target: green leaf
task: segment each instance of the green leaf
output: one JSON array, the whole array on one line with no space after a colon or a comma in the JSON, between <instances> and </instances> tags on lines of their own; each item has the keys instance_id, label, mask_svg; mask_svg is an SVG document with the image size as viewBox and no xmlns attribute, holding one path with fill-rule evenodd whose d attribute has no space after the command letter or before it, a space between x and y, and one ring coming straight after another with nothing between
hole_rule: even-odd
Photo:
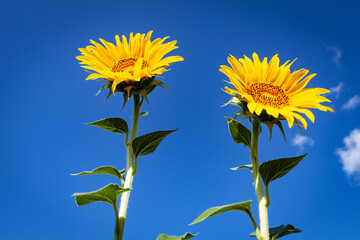
<instances>
[{"instance_id":1,"label":"green leaf","mask_svg":"<svg viewBox=\"0 0 360 240\"><path fill-rule=\"evenodd\" d=\"M285 175L293 169L307 154L302 155L297 157L277 159L265 162L260 165L259 170L261 176L265 185L268 186L270 182Z\"/></svg>"},{"instance_id":2,"label":"green leaf","mask_svg":"<svg viewBox=\"0 0 360 240\"><path fill-rule=\"evenodd\" d=\"M280 227L270 228L269 231L271 240L276 240L282 237L290 234L297 233L301 232L301 230L296 228L292 225L288 224L290 225L283 226L285 225L278 226Z\"/></svg>"},{"instance_id":3,"label":"green leaf","mask_svg":"<svg viewBox=\"0 0 360 240\"><path fill-rule=\"evenodd\" d=\"M226 117L226 118L228 122L230 133L235 143L239 144L243 144L249 147L251 147L251 132L239 122L230 118Z\"/></svg>"},{"instance_id":4,"label":"green leaf","mask_svg":"<svg viewBox=\"0 0 360 240\"><path fill-rule=\"evenodd\" d=\"M160 234L156 240L185 240L190 239L198 235L199 234L192 235L194 234L188 233L185 234L181 236L169 236L165 234Z\"/></svg>"},{"instance_id":5,"label":"green leaf","mask_svg":"<svg viewBox=\"0 0 360 240\"><path fill-rule=\"evenodd\" d=\"M146 134L138 137L133 140L132 145L134 154L136 159L140 156L142 156L150 154L154 152L162 140L171 133L179 129L175 129L175 130L162 131L158 131Z\"/></svg>"},{"instance_id":6,"label":"green leaf","mask_svg":"<svg viewBox=\"0 0 360 240\"><path fill-rule=\"evenodd\" d=\"M116 208L117 200L121 193L131 190L132 189L119 187L117 184L110 184L96 191L83 193L75 193L71 196L74 196L77 204L78 206L82 206L88 204L101 201L101 202L105 202L109 203L115 208Z\"/></svg>"},{"instance_id":7,"label":"green leaf","mask_svg":"<svg viewBox=\"0 0 360 240\"><path fill-rule=\"evenodd\" d=\"M128 127L127 123L124 119L120 118L105 118L107 119L102 119L98 121L90 123L85 123L88 125L94 126L107 130L111 132L125 134L127 135L128 133Z\"/></svg>"},{"instance_id":8,"label":"green leaf","mask_svg":"<svg viewBox=\"0 0 360 240\"><path fill-rule=\"evenodd\" d=\"M282 225L278 227L272 228L269 229L269 233L270 237L271 240L276 240L280 238L290 234L297 233L301 232L301 230L294 227L295 226L288 224L290 225ZM249 235L256 238L256 233L255 232L251 234Z\"/></svg>"},{"instance_id":9,"label":"green leaf","mask_svg":"<svg viewBox=\"0 0 360 240\"><path fill-rule=\"evenodd\" d=\"M230 169L236 171L237 170L246 168L252 171L253 171L253 165L251 164L247 164L249 165L245 165L237 167L232 168Z\"/></svg>"},{"instance_id":10,"label":"green leaf","mask_svg":"<svg viewBox=\"0 0 360 240\"><path fill-rule=\"evenodd\" d=\"M250 207L252 201L250 199L249 201L238 203L227 205L215 207L209 209L204 212L196 219L190 224L188 225L192 225L203 221L209 218L222 213L232 211L241 211L246 213L250 218L253 223L255 230L256 228L256 223L252 215Z\"/></svg>"},{"instance_id":11,"label":"green leaf","mask_svg":"<svg viewBox=\"0 0 360 240\"><path fill-rule=\"evenodd\" d=\"M113 175L119 178L122 182L124 181L124 177L125 169L121 170L120 171L115 168L111 166L104 166L97 168L91 171L85 171L80 173L74 174L70 174L75 176L86 175L91 175L106 174Z\"/></svg>"},{"instance_id":12,"label":"green leaf","mask_svg":"<svg viewBox=\"0 0 360 240\"><path fill-rule=\"evenodd\" d=\"M147 116L148 114L148 112L142 112L141 111L140 116Z\"/></svg>"}]
</instances>

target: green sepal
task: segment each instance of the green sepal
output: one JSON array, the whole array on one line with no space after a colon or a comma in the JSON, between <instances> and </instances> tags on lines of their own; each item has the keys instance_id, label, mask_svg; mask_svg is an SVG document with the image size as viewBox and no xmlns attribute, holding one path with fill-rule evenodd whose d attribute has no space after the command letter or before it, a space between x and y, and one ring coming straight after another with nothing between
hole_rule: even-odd
<instances>
[{"instance_id":1,"label":"green sepal","mask_svg":"<svg viewBox=\"0 0 360 240\"><path fill-rule=\"evenodd\" d=\"M107 83L103 85L101 89L97 92L95 96L96 96L101 93L104 89L111 89L112 84L111 83Z\"/></svg>"},{"instance_id":2,"label":"green sepal","mask_svg":"<svg viewBox=\"0 0 360 240\"><path fill-rule=\"evenodd\" d=\"M253 170L253 165L251 164L247 164L249 165L243 165L238 167L230 168L231 170L235 171L241 169L247 168L248 169L252 172Z\"/></svg>"},{"instance_id":3,"label":"green sepal","mask_svg":"<svg viewBox=\"0 0 360 240\"><path fill-rule=\"evenodd\" d=\"M304 126L300 124L297 120L298 119L294 119L294 124L298 126L304 135L306 135L305 131L303 129Z\"/></svg>"},{"instance_id":4,"label":"green sepal","mask_svg":"<svg viewBox=\"0 0 360 240\"><path fill-rule=\"evenodd\" d=\"M121 110L123 109L127 102L131 97L134 93L141 94L148 102L147 95L149 94L158 86L160 86L166 89L167 91L169 86L167 85L163 82L159 80L155 80L156 75L151 77L148 77L144 78L139 81L135 81L131 80L123 81L116 85L116 87L113 93L113 81L109 81L104 85L102 87L98 92L96 95L97 95L105 89L109 89L108 95L107 96L104 101L104 102L115 92L122 92L124 100L123 105Z\"/></svg>"},{"instance_id":5,"label":"green sepal","mask_svg":"<svg viewBox=\"0 0 360 240\"><path fill-rule=\"evenodd\" d=\"M85 171L80 173L74 174L70 174L74 176L87 175L92 175L107 174L115 176L119 178L120 179L122 183L124 183L124 179L125 169L120 170L120 171L115 168L111 166L104 166L97 168L91 171Z\"/></svg>"},{"instance_id":6,"label":"green sepal","mask_svg":"<svg viewBox=\"0 0 360 240\"><path fill-rule=\"evenodd\" d=\"M171 133L179 129L175 129L175 130L162 131L158 131L146 134L138 137L133 140L132 145L135 158L136 159L141 156L147 155L153 153L156 149L162 140Z\"/></svg>"},{"instance_id":7,"label":"green sepal","mask_svg":"<svg viewBox=\"0 0 360 240\"><path fill-rule=\"evenodd\" d=\"M275 123L279 128L282 133L282 134L286 143L286 140L287 142L285 134L281 121L277 119L275 119L271 116L270 115L271 119L269 120L262 120L261 122L265 124L268 127L270 135L269 144L272 138L272 134L273 126Z\"/></svg>"},{"instance_id":8,"label":"green sepal","mask_svg":"<svg viewBox=\"0 0 360 240\"><path fill-rule=\"evenodd\" d=\"M104 89L109 89L109 91L106 97L103 102L104 104L108 98L113 94L112 89L112 82L110 82L105 84L104 84L101 89L97 92L95 96L96 96L101 93Z\"/></svg>"},{"instance_id":9,"label":"green sepal","mask_svg":"<svg viewBox=\"0 0 360 240\"><path fill-rule=\"evenodd\" d=\"M246 146L251 147L251 134L250 130L249 130L239 122L230 118L226 117L228 124L230 133L235 143L240 144L242 144Z\"/></svg>"},{"instance_id":10,"label":"green sepal","mask_svg":"<svg viewBox=\"0 0 360 240\"><path fill-rule=\"evenodd\" d=\"M137 92L146 100L146 101L149 107L150 107L149 101L148 101L147 97L147 93L146 89L142 89Z\"/></svg>"},{"instance_id":11,"label":"green sepal","mask_svg":"<svg viewBox=\"0 0 360 240\"><path fill-rule=\"evenodd\" d=\"M238 106L242 107L241 106L240 101L237 97L234 97L232 98L226 103L221 106L222 107L229 105Z\"/></svg>"},{"instance_id":12,"label":"green sepal","mask_svg":"<svg viewBox=\"0 0 360 240\"><path fill-rule=\"evenodd\" d=\"M118 133L127 135L128 133L128 127L127 123L124 119L120 118L106 118L90 123L85 123L88 125L95 126L106 130L114 133Z\"/></svg>"},{"instance_id":13,"label":"green sepal","mask_svg":"<svg viewBox=\"0 0 360 240\"><path fill-rule=\"evenodd\" d=\"M269 234L270 240L276 240L280 238L290 234L297 233L301 232L301 230L296 228L292 225L288 224L289 225L282 225L278 227L270 228L269 229ZM256 237L256 233L255 232L250 234L251 237Z\"/></svg>"},{"instance_id":14,"label":"green sepal","mask_svg":"<svg viewBox=\"0 0 360 240\"><path fill-rule=\"evenodd\" d=\"M270 136L269 141L270 144L272 137L272 131L274 123L271 121L264 121L266 122L262 122L268 127Z\"/></svg>"},{"instance_id":15,"label":"green sepal","mask_svg":"<svg viewBox=\"0 0 360 240\"><path fill-rule=\"evenodd\" d=\"M237 112L233 118L234 119L235 119L240 116L245 115L246 115L246 112L244 110L241 110L237 111Z\"/></svg>"},{"instance_id":16,"label":"green sepal","mask_svg":"<svg viewBox=\"0 0 360 240\"><path fill-rule=\"evenodd\" d=\"M287 142L284 130L281 122L280 121L276 121L275 123L279 128L283 135L285 142L286 143Z\"/></svg>"},{"instance_id":17,"label":"green sepal","mask_svg":"<svg viewBox=\"0 0 360 240\"><path fill-rule=\"evenodd\" d=\"M250 218L254 226L254 229L258 228L257 227L256 223L252 215L250 207L252 202L250 199L249 201L232 204L221 206L211 208L202 213L201 215L190 224L188 225L192 225L203 221L209 218L222 213L232 211L241 211L246 213Z\"/></svg>"},{"instance_id":18,"label":"green sepal","mask_svg":"<svg viewBox=\"0 0 360 240\"><path fill-rule=\"evenodd\" d=\"M110 204L116 209L117 201L118 197L124 192L131 190L132 189L119 187L117 184L110 184L98 190L91 192L79 193L75 193L71 196L74 196L76 201L77 206L81 206L96 202L106 202Z\"/></svg>"},{"instance_id":19,"label":"green sepal","mask_svg":"<svg viewBox=\"0 0 360 240\"><path fill-rule=\"evenodd\" d=\"M148 85L151 86L159 86L165 89L165 90L170 91L170 86L159 80L154 80ZM148 95L152 90L149 92L148 90Z\"/></svg>"},{"instance_id":20,"label":"green sepal","mask_svg":"<svg viewBox=\"0 0 360 240\"><path fill-rule=\"evenodd\" d=\"M252 117L256 117L256 115L252 114L249 112L247 112L243 110L239 110L232 119L233 120L240 116L246 115L238 122L240 123L246 119Z\"/></svg>"},{"instance_id":21,"label":"green sepal","mask_svg":"<svg viewBox=\"0 0 360 240\"><path fill-rule=\"evenodd\" d=\"M113 93L111 90L112 89L110 89L107 96L106 97L102 103L105 103L106 101Z\"/></svg>"},{"instance_id":22,"label":"green sepal","mask_svg":"<svg viewBox=\"0 0 360 240\"><path fill-rule=\"evenodd\" d=\"M291 171L307 154L302 155L297 157L277 159L265 162L260 165L259 170L261 176L266 187L267 186L268 186L270 182L271 182L285 175Z\"/></svg>"},{"instance_id":23,"label":"green sepal","mask_svg":"<svg viewBox=\"0 0 360 240\"><path fill-rule=\"evenodd\" d=\"M147 95L151 93L156 87L158 85L153 85L146 88Z\"/></svg>"},{"instance_id":24,"label":"green sepal","mask_svg":"<svg viewBox=\"0 0 360 240\"><path fill-rule=\"evenodd\" d=\"M185 235L179 236L169 236L165 234L160 234L157 238L156 240L185 240L190 239L198 235L199 234L192 235L194 234L188 233L183 234Z\"/></svg>"},{"instance_id":25,"label":"green sepal","mask_svg":"<svg viewBox=\"0 0 360 240\"><path fill-rule=\"evenodd\" d=\"M122 112L122 110L125 106L127 102L130 98L131 97L126 90L123 94L123 104L121 110Z\"/></svg>"}]
</instances>

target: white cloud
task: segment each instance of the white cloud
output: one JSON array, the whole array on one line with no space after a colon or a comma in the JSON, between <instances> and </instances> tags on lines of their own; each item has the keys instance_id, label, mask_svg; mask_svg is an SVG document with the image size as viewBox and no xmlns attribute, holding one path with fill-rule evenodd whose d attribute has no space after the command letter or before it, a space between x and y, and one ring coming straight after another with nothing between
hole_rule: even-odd
<instances>
[{"instance_id":1,"label":"white cloud","mask_svg":"<svg viewBox=\"0 0 360 240\"><path fill-rule=\"evenodd\" d=\"M293 138L292 143L295 146L297 146L302 150L305 146L306 145L312 146L315 143L313 139L309 137L302 135L298 134Z\"/></svg>"},{"instance_id":2,"label":"white cloud","mask_svg":"<svg viewBox=\"0 0 360 240\"><path fill-rule=\"evenodd\" d=\"M334 94L336 98L338 98L343 89L344 85L344 83L343 82L339 82L339 84L337 86L333 87L332 87L329 89L330 91L329 95L330 93L331 95Z\"/></svg>"},{"instance_id":3,"label":"white cloud","mask_svg":"<svg viewBox=\"0 0 360 240\"><path fill-rule=\"evenodd\" d=\"M344 141L345 147L340 149L337 149L336 152L340 157L340 160L343 165L343 167L344 171L349 175L347 176L351 176L353 175L359 177L360 175L360 129L353 129L355 130L351 131L350 135L345 137L343 141Z\"/></svg>"},{"instance_id":4,"label":"white cloud","mask_svg":"<svg viewBox=\"0 0 360 240\"><path fill-rule=\"evenodd\" d=\"M341 49L339 47L335 46L327 46L326 50L329 51L333 52L333 55L332 60L336 66L341 66L341 60L340 62L343 53Z\"/></svg>"},{"instance_id":5,"label":"white cloud","mask_svg":"<svg viewBox=\"0 0 360 240\"><path fill-rule=\"evenodd\" d=\"M347 102L343 105L343 109L346 110L350 110L355 109L359 104L360 106L360 96L358 95L356 95L354 96L347 101L349 102Z\"/></svg>"}]
</instances>

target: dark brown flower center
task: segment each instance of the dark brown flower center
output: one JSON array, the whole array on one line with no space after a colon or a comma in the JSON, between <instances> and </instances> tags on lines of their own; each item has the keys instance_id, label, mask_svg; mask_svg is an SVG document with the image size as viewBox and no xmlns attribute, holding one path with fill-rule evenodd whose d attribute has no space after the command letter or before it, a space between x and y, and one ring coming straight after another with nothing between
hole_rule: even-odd
<instances>
[{"instance_id":1,"label":"dark brown flower center","mask_svg":"<svg viewBox=\"0 0 360 240\"><path fill-rule=\"evenodd\" d=\"M122 59L114 63L114 65L111 70L113 72L122 72L127 68L135 65L136 62L138 58L132 57L130 58ZM149 66L148 62L144 60L143 59L142 65L142 69L143 69Z\"/></svg>"},{"instance_id":2,"label":"dark brown flower center","mask_svg":"<svg viewBox=\"0 0 360 240\"><path fill-rule=\"evenodd\" d=\"M289 98L281 88L277 86L273 86L272 84L264 83L255 83L250 86L249 93L253 98L255 102L260 103L264 105L273 107L278 109L283 107L289 105Z\"/></svg>"}]
</instances>

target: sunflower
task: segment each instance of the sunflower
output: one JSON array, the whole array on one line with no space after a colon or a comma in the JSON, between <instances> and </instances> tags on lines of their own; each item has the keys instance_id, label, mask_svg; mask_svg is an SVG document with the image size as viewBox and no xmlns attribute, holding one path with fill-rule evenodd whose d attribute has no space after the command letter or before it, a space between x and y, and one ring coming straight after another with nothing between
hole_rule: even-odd
<instances>
[{"instance_id":1,"label":"sunflower","mask_svg":"<svg viewBox=\"0 0 360 240\"><path fill-rule=\"evenodd\" d=\"M80 62L83 68L93 71L85 80L96 79L103 79L110 83L103 86L110 89L110 94L115 92L117 87L121 83L125 83L126 91L136 83L146 79L154 79L154 77L165 72L170 64L179 61L183 61L183 58L179 56L170 56L163 58L166 54L177 48L175 40L164 44L164 41L170 37L158 38L153 41L150 40L153 31L149 31L146 35L138 33L134 36L131 32L129 42L123 34L121 42L119 35L115 35L116 46L112 43L106 41L100 38L102 45L92 40L89 41L94 45L90 45L85 48L78 48L82 55L76 57Z\"/></svg>"},{"instance_id":2,"label":"sunflower","mask_svg":"<svg viewBox=\"0 0 360 240\"><path fill-rule=\"evenodd\" d=\"M245 56L238 60L230 54L228 61L231 66L222 65L220 69L230 80L230 86L234 88L225 87L225 92L238 98L238 102L242 102L246 104L246 111L249 111L251 116L258 116L266 114L276 120L281 120L286 119L290 129L294 123L298 124L298 120L302 123L304 128L307 129L307 123L303 116L305 114L313 123L315 118L313 113L308 108L318 109L322 111L334 111L330 107L324 106L319 103L324 102L332 102L321 95L329 92L329 90L322 88L305 88L308 83L316 74L307 75L309 71L304 69L291 72L290 68L294 61L286 61L283 65L279 66L280 61L277 55L273 56L269 63L265 57L261 63L257 54L253 52L253 60Z\"/></svg>"}]
</instances>

